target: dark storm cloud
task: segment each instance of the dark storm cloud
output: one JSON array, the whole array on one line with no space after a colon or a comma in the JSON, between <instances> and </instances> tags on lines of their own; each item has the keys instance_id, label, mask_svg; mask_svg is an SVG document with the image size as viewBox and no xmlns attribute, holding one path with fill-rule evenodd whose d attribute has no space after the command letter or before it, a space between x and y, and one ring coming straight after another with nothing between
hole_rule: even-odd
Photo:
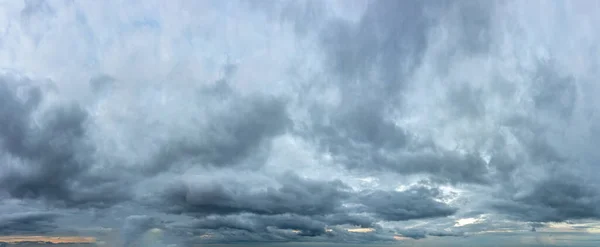
<instances>
[{"instance_id":1,"label":"dark storm cloud","mask_svg":"<svg viewBox=\"0 0 600 247\"><path fill-rule=\"evenodd\" d=\"M597 206L600 202L600 195L596 186L586 184L574 177L564 176L546 179L532 185L532 189L525 194L506 202L502 202L495 206L495 208L521 220L541 222L560 222L573 219L596 219L600 218L600 210Z\"/></svg>"},{"instance_id":2,"label":"dark storm cloud","mask_svg":"<svg viewBox=\"0 0 600 247\"><path fill-rule=\"evenodd\" d=\"M277 179L281 186L255 189L246 184L242 184L234 180L222 179L211 180L199 178L191 182L181 183L166 190L153 206L157 206L172 213L179 213L196 217L196 221L190 225L179 225L180 231L191 231L201 235L219 236L205 241L256 241L287 241L301 237L310 237L331 238L341 241L345 239L355 241L359 240L347 234L333 232L325 230L335 228L341 231L341 226L348 226L368 228L376 227L376 221L401 221L449 216L456 212L456 209L434 199L441 196L439 191L422 187L414 187L405 191L354 191L340 181L318 181L301 178L290 172ZM373 238L382 240L388 238L373 234Z\"/></svg>"},{"instance_id":3,"label":"dark storm cloud","mask_svg":"<svg viewBox=\"0 0 600 247\"><path fill-rule=\"evenodd\" d=\"M200 242L274 242L303 241L309 240L316 241L355 243L384 242L394 241L393 235L378 230L371 232L357 233L348 231L344 228L330 225L327 222L318 220L312 217L287 214L275 215L239 214L241 215L215 216L211 216L186 224L170 225L169 230L176 232L186 232L190 234L203 236L193 241Z\"/></svg>"},{"instance_id":4,"label":"dark storm cloud","mask_svg":"<svg viewBox=\"0 0 600 247\"><path fill-rule=\"evenodd\" d=\"M0 80L0 122L4 123L0 126L0 143L4 155L8 155L8 160L2 164L3 173L0 177L0 184L2 188L15 198L38 198L58 202L67 206L79 206L88 205L101 206L119 199L119 189L112 193L104 193L96 190L103 189L102 179L94 178L86 179L87 173L93 162L90 158L94 146L86 142L85 122L88 114L77 104L68 104L53 105L44 111L37 111L44 98L42 88L34 82L10 76L3 76ZM36 113L41 115L41 120L33 120ZM103 188L109 190L115 188Z\"/></svg>"},{"instance_id":5,"label":"dark storm cloud","mask_svg":"<svg viewBox=\"0 0 600 247\"><path fill-rule=\"evenodd\" d=\"M180 183L166 190L159 199L158 203L164 203L163 208L170 212L198 215L218 214L223 215L242 213L253 213L263 215L293 214L311 216L332 223L368 226L372 224L371 219L367 217L351 216L344 214L356 209L358 213L368 213L388 221L400 221L412 219L449 216L457 210L443 203L433 200L440 195L436 189L414 188L403 192L387 191L354 192L340 181L318 181L301 178L294 174L288 173L278 179L281 187L269 187L265 189L255 189L234 180L229 181L225 179L201 181L189 183ZM347 202L357 203L363 205L356 208L346 208L342 205Z\"/></svg>"},{"instance_id":6,"label":"dark storm cloud","mask_svg":"<svg viewBox=\"0 0 600 247\"><path fill-rule=\"evenodd\" d=\"M0 234L4 235L19 234L39 234L48 233L59 227L54 223L55 218L59 217L59 214L54 213L50 212L24 212L20 213L3 213L0 216Z\"/></svg>"},{"instance_id":7,"label":"dark storm cloud","mask_svg":"<svg viewBox=\"0 0 600 247\"><path fill-rule=\"evenodd\" d=\"M299 236L317 236L325 233L325 228L327 225L323 222L315 220L310 217L288 214L282 214L278 215L238 215L226 216L208 217L195 223L193 228L198 229L227 229L244 230L252 233L259 232L268 232L270 227L285 230L297 230Z\"/></svg>"},{"instance_id":8,"label":"dark storm cloud","mask_svg":"<svg viewBox=\"0 0 600 247\"><path fill-rule=\"evenodd\" d=\"M217 166L234 165L268 152L270 139L282 133L290 121L286 112L285 103L279 99L270 97L248 96L235 95L224 81L215 86L203 89L200 93L204 99L210 98L216 103L229 102L224 111L213 114L209 125L196 133L187 135L184 139L169 140L148 165L125 167L121 169L122 173L117 174L109 170L96 168L104 165L95 160L95 145L88 136L88 112L76 103L50 103L50 107L41 108L46 92L40 83L7 76L0 81L1 104L0 119L3 123L0 127L0 137L2 148L9 161L3 164L4 172L0 178L1 187L15 198L39 198L70 207L105 207L127 200L130 196L130 187L141 178L129 175L135 168L154 174L168 170L182 162L186 162L192 165L213 165ZM103 91L115 81L106 75L91 79L92 88L98 92ZM257 159L258 164L265 162Z\"/></svg>"},{"instance_id":9,"label":"dark storm cloud","mask_svg":"<svg viewBox=\"0 0 600 247\"><path fill-rule=\"evenodd\" d=\"M189 184L181 183L167 190L159 202L164 202L167 210L172 212L202 214L229 214L245 212L261 214L277 214L292 213L302 215L318 215L334 213L340 206L343 200L350 196L349 189L346 185L339 181L324 182L301 178L296 175L289 173L278 179L282 183L280 188L269 188L257 190L234 180L216 180L200 181Z\"/></svg>"},{"instance_id":10,"label":"dark storm cloud","mask_svg":"<svg viewBox=\"0 0 600 247\"><path fill-rule=\"evenodd\" d=\"M326 223L314 220L309 217L289 214L276 215L239 214L241 215L214 216L210 216L185 224L177 223L168 227L170 231L183 235L190 234L201 237L190 241L195 242L274 242L298 240L304 237L313 237L323 234L325 231Z\"/></svg>"}]
</instances>

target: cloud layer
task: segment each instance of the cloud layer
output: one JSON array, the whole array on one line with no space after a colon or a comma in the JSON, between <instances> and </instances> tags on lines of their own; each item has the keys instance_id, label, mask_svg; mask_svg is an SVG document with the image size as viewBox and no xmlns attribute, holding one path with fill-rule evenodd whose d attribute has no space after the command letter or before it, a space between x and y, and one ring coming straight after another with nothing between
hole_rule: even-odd
<instances>
[{"instance_id":1,"label":"cloud layer","mask_svg":"<svg viewBox=\"0 0 600 247\"><path fill-rule=\"evenodd\" d=\"M164 244L243 242L328 242L361 243L404 241L432 237L459 237L492 232L539 231L557 222L592 222L600 218L600 185L596 177L600 157L593 147L600 134L597 74L598 37L592 30L600 21L589 2L537 3L518 1L235 1L113 1L91 2L57 1L7 1L0 4L0 234L89 233L102 236L106 229L120 229L122 245L133 246L151 232L161 232Z\"/></svg>"}]
</instances>

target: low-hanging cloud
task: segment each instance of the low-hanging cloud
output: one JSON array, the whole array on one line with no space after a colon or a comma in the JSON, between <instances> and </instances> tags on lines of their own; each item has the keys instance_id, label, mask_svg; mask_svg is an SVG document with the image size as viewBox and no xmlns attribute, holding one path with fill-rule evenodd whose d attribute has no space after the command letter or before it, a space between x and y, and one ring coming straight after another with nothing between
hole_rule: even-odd
<instances>
[{"instance_id":1,"label":"low-hanging cloud","mask_svg":"<svg viewBox=\"0 0 600 247\"><path fill-rule=\"evenodd\" d=\"M42 234L50 232L59 227L54 223L55 218L59 217L60 215L56 213L50 212L43 212L27 212L19 213L3 214L0 218L0 231L3 235L22 234Z\"/></svg>"}]
</instances>

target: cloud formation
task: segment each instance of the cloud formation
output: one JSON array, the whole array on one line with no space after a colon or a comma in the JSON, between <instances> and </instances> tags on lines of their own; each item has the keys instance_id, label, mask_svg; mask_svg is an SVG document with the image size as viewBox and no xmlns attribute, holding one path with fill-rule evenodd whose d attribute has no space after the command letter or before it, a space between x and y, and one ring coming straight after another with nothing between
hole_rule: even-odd
<instances>
[{"instance_id":1,"label":"cloud formation","mask_svg":"<svg viewBox=\"0 0 600 247\"><path fill-rule=\"evenodd\" d=\"M50 212L26 212L24 213L20 213L4 214L0 219L0 232L4 235L17 234L21 234L25 233L30 234L35 234L46 233L57 227L53 223L54 219L60 215Z\"/></svg>"},{"instance_id":2,"label":"cloud formation","mask_svg":"<svg viewBox=\"0 0 600 247\"><path fill-rule=\"evenodd\" d=\"M118 229L122 245L133 246L152 231L160 232L165 244L191 245L197 243L310 242L374 243L469 236L494 232L543 232L554 222L588 222L600 219L600 184L595 177L600 158L593 146L600 135L597 72L598 36L591 30L600 23L595 10L581 2L549 3L543 6L523 1L244 1L117 1L94 2L58 1L8 1L0 5L0 234L88 232L108 238L107 229Z\"/></svg>"}]
</instances>

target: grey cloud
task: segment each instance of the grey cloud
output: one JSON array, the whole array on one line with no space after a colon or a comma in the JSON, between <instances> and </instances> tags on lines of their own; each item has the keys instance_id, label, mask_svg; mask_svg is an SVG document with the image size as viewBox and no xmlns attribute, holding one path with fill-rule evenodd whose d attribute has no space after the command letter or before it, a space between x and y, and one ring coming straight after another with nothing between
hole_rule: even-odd
<instances>
[{"instance_id":1,"label":"grey cloud","mask_svg":"<svg viewBox=\"0 0 600 247\"><path fill-rule=\"evenodd\" d=\"M350 89L357 79L366 77L371 69L376 69L381 75L384 85L370 84L372 90L382 90L380 96L395 92L403 84L402 77L418 64L421 56L426 47L426 33L429 27L436 22L424 13L432 7L437 7L442 4L438 1L401 2L379 1L373 1L369 6L356 26L344 21L332 21L327 28L323 30L322 39L323 47L335 71L344 78L345 86ZM366 85L362 85L366 90Z\"/></svg>"},{"instance_id":2,"label":"grey cloud","mask_svg":"<svg viewBox=\"0 0 600 247\"><path fill-rule=\"evenodd\" d=\"M485 1L470 1L468 2L461 2L455 5L457 11L456 15L457 15L455 26L454 27L460 31L458 44L460 44L460 48L469 54L473 54L489 52L493 43L492 28L492 15L494 14L495 6L493 3Z\"/></svg>"},{"instance_id":3,"label":"grey cloud","mask_svg":"<svg viewBox=\"0 0 600 247\"><path fill-rule=\"evenodd\" d=\"M245 242L262 241L271 242L296 240L305 237L321 235L325 232L325 223L311 219L311 217L286 214L278 215L269 215L239 214L241 215L211 216L196 220L189 224L182 225L182 224L171 226L171 229L177 231L191 232L197 235L205 236L204 238L197 241L206 242ZM295 230L300 232L291 232Z\"/></svg>"},{"instance_id":4,"label":"grey cloud","mask_svg":"<svg viewBox=\"0 0 600 247\"><path fill-rule=\"evenodd\" d=\"M116 79L110 76L105 74L100 74L102 75L97 75L91 78L89 82L91 88L93 92L100 93L100 94L104 93L108 90L109 90L112 85L116 82Z\"/></svg>"},{"instance_id":5,"label":"grey cloud","mask_svg":"<svg viewBox=\"0 0 600 247\"><path fill-rule=\"evenodd\" d=\"M324 182L305 179L291 173L280 178L281 187L277 188L270 187L265 189L255 190L234 180L217 180L199 181L194 184L179 184L166 191L160 201L166 203L167 209L172 212L207 214L228 214L244 212L262 214L275 214L292 213L302 215L318 215L334 213L340 206L343 200L349 197L348 187L339 181Z\"/></svg>"},{"instance_id":6,"label":"grey cloud","mask_svg":"<svg viewBox=\"0 0 600 247\"><path fill-rule=\"evenodd\" d=\"M571 116L575 107L577 95L577 90L575 82L575 78L569 75L563 75L556 71L558 69L552 60L548 61L540 62L534 76L534 87L533 98L535 107L542 112L549 112L555 114L558 118L567 119Z\"/></svg>"},{"instance_id":7,"label":"grey cloud","mask_svg":"<svg viewBox=\"0 0 600 247\"><path fill-rule=\"evenodd\" d=\"M397 241L394 237L394 234L391 232L376 228L375 231L367 232L350 232L345 229L336 227L332 227L330 231L326 232L325 239L332 242L346 243L357 244L366 244L383 243L385 244L389 243L393 243Z\"/></svg>"},{"instance_id":8,"label":"grey cloud","mask_svg":"<svg viewBox=\"0 0 600 247\"><path fill-rule=\"evenodd\" d=\"M333 20L322 29L321 40L322 48L327 54L326 58L333 67L332 71L344 78L339 82L348 100L357 100L353 96L359 95L363 97L379 97L382 102L397 97L405 85L411 83L406 78L421 64L423 54L428 48L428 40L431 30L446 21L453 21L453 28L457 28L460 33L458 37L464 39L456 42L469 52L483 52L488 50L490 42L491 15L494 5L483 1L460 2L456 1L436 1L400 2L379 0L370 2L358 23L339 20ZM350 93L360 93L354 95Z\"/></svg>"},{"instance_id":9,"label":"grey cloud","mask_svg":"<svg viewBox=\"0 0 600 247\"><path fill-rule=\"evenodd\" d=\"M508 220L504 214L490 214L491 210L483 206L479 206L474 208L483 210L483 212L465 212L464 208L452 217L421 221L413 221L405 225L396 227L394 231L406 237L414 237L418 239L426 238L430 236L435 237L447 237L451 238L458 237L470 238L490 231L506 231L508 235L511 232L520 232L530 230L533 224L529 224L519 221ZM457 225L457 220L466 218L475 218L477 221L462 225ZM455 241L450 239L445 241Z\"/></svg>"},{"instance_id":10,"label":"grey cloud","mask_svg":"<svg viewBox=\"0 0 600 247\"><path fill-rule=\"evenodd\" d=\"M3 213L0 217L0 232L2 235L23 234L42 234L50 232L58 228L58 227L54 222L57 217L59 217L59 214L51 212L23 212L21 213Z\"/></svg>"},{"instance_id":11,"label":"grey cloud","mask_svg":"<svg viewBox=\"0 0 600 247\"><path fill-rule=\"evenodd\" d=\"M145 215L131 215L126 218L123 225L121 232L123 239L123 247L133 246L140 237L143 234L150 229L155 228L161 226L161 222L157 219L153 217Z\"/></svg>"},{"instance_id":12,"label":"grey cloud","mask_svg":"<svg viewBox=\"0 0 600 247\"><path fill-rule=\"evenodd\" d=\"M197 241L204 242L288 241L299 240L303 237L311 237L315 241L322 239L340 242L383 241L394 240L389 234L371 233L347 233L343 227L357 227L381 229L374 223L378 221L402 221L450 216L455 213L456 209L434 199L442 196L439 190L416 186L403 192L389 191L354 191L339 181L318 181L302 178L289 172L276 179L280 186L255 189L250 185L228 178L224 179L217 176L214 180L198 177L194 182L180 183L168 189L158 198L151 198L149 206L161 208L169 212L192 216L197 219L192 223L186 224L175 223L169 228L175 232L192 232L196 235L207 236Z\"/></svg>"},{"instance_id":13,"label":"grey cloud","mask_svg":"<svg viewBox=\"0 0 600 247\"><path fill-rule=\"evenodd\" d=\"M316 236L325 233L326 224L323 222L317 221L305 216L299 216L287 214L281 214L283 215L263 216L250 216L247 218L243 216L232 222L223 222L226 224L222 224L219 222L210 222L210 225L196 225L197 228L208 228L212 227L227 228L231 228L241 230L245 230L253 232L267 231L269 226L275 227L279 229L290 230L296 230L300 231L297 235L304 236ZM240 220L244 221L249 221L250 225L240 225Z\"/></svg>"},{"instance_id":14,"label":"grey cloud","mask_svg":"<svg viewBox=\"0 0 600 247\"><path fill-rule=\"evenodd\" d=\"M56 10L51 7L49 3L44 1L30 0L24 0L25 5L24 8L21 10L19 15L20 19L19 23L21 27L27 33L31 36L36 45L42 41L44 37L44 33L47 29L51 27L49 24L44 21L45 20L56 17Z\"/></svg>"},{"instance_id":15,"label":"grey cloud","mask_svg":"<svg viewBox=\"0 0 600 247\"><path fill-rule=\"evenodd\" d=\"M238 165L242 162L268 151L270 140L276 136L284 133L291 123L286 108L286 102L279 98L266 96L245 96L237 95L229 86L226 81L222 80L211 86L200 90L198 97L203 100L198 105L207 104L207 112L209 107L221 104L226 104L226 110L209 115L210 121L207 126L197 129L197 132L188 133L185 137L180 137L169 139L152 159L153 166L144 168L149 172L156 173L167 170L181 162L194 165L215 166L220 167Z\"/></svg>"},{"instance_id":16,"label":"grey cloud","mask_svg":"<svg viewBox=\"0 0 600 247\"><path fill-rule=\"evenodd\" d=\"M426 173L437 175L436 180L441 182L462 183L474 183L483 184L488 183L486 163L478 153L473 153L461 154L451 151L441 149L433 152L427 151L420 153L411 154L406 157L400 157L395 164L391 162L387 163L387 168L393 171L410 174L419 173Z\"/></svg>"},{"instance_id":17,"label":"grey cloud","mask_svg":"<svg viewBox=\"0 0 600 247\"><path fill-rule=\"evenodd\" d=\"M572 219L581 219L600 218L600 211L597 206L600 201L600 196L597 191L597 187L585 184L573 177L552 177L544 180L532 185L532 189L523 195L513 197L510 201L499 202L494 206L497 210L522 220L541 222L560 222Z\"/></svg>"},{"instance_id":18,"label":"grey cloud","mask_svg":"<svg viewBox=\"0 0 600 247\"><path fill-rule=\"evenodd\" d=\"M254 10L257 10L263 12L274 21L278 21L284 24L290 24L294 31L299 37L303 37L307 35L312 31L318 27L320 23L326 20L326 16L327 6L325 2L316 0L300 1L289 1L284 1L271 2L249 1L241 1L242 3L247 4Z\"/></svg>"},{"instance_id":19,"label":"grey cloud","mask_svg":"<svg viewBox=\"0 0 600 247\"><path fill-rule=\"evenodd\" d=\"M53 105L45 110L39 111L39 106L44 99L42 89L33 82L26 79L19 80L11 76L4 76L0 81L1 104L0 119L3 124L0 128L0 136L1 146L8 160L2 164L3 173L0 177L0 183L3 189L15 198L39 198L57 202L68 206L89 205L101 206L107 203L113 202L122 198L120 193L102 193L94 190L101 189L103 185L102 180L96 179L92 176L90 180L86 179L89 170L93 162L90 157L93 151L93 146L86 142L86 135L85 122L88 114L77 104L69 104ZM42 120L34 120L33 114L39 114ZM19 92L25 90L25 98L20 98Z\"/></svg>"},{"instance_id":20,"label":"grey cloud","mask_svg":"<svg viewBox=\"0 0 600 247\"><path fill-rule=\"evenodd\" d=\"M53 11L52 9L46 2L34 0L25 0L25 6L21 13L24 16L26 16L34 14L38 12L45 13L52 13Z\"/></svg>"},{"instance_id":21,"label":"grey cloud","mask_svg":"<svg viewBox=\"0 0 600 247\"><path fill-rule=\"evenodd\" d=\"M393 235L376 230L375 232L359 233L348 232L345 228L329 225L325 222L309 217L289 214L277 215L267 215L242 214L238 215L218 216L211 216L183 225L182 224L169 226L172 231L189 232L203 237L193 240L197 242L253 242L257 241L268 242L276 242L305 241L309 239L317 242L322 241L352 243L387 242L393 241Z\"/></svg>"},{"instance_id":22,"label":"grey cloud","mask_svg":"<svg viewBox=\"0 0 600 247\"><path fill-rule=\"evenodd\" d=\"M364 228L370 228L375 226L375 218L371 216L366 215L354 214L349 214L345 212L341 212L339 213L331 214L323 216L318 216L314 218L320 221L325 222L329 225L345 225L358 226ZM342 209L338 211L343 211Z\"/></svg>"},{"instance_id":23,"label":"grey cloud","mask_svg":"<svg viewBox=\"0 0 600 247\"><path fill-rule=\"evenodd\" d=\"M510 181L512 178L521 161L508 156L507 154L501 151L497 151L490 156L489 166L493 169L498 173L498 178L502 181ZM504 146L505 144L504 139L500 145Z\"/></svg>"},{"instance_id":24,"label":"grey cloud","mask_svg":"<svg viewBox=\"0 0 600 247\"><path fill-rule=\"evenodd\" d=\"M486 163L478 153L460 154L454 151L444 149L428 143L421 143L412 140L410 135L389 123L384 122L376 125L379 120L371 118L366 114L361 116L364 122L370 121L371 128L366 127L342 133L336 131L344 130L344 126L340 128L330 127L323 128L323 139L318 141L319 145L332 154L341 163L350 169L354 169L369 172L390 171L408 175L415 174L431 174L439 181L444 183L449 182L454 184L461 183L469 183L484 184L489 182L488 171ZM347 137L354 134L358 138L350 141ZM352 119L344 119L349 123Z\"/></svg>"},{"instance_id":25,"label":"grey cloud","mask_svg":"<svg viewBox=\"0 0 600 247\"><path fill-rule=\"evenodd\" d=\"M20 17L21 28L0 24L1 39L0 60L33 73L67 80L63 83L48 83L21 76L0 76L0 196L38 201L54 212L68 207L80 216L72 222L83 224L88 209L98 210L94 224L115 226L120 219L126 246L135 244L147 229L158 227L190 244L198 242L329 242L362 243L394 241L394 234L427 241L428 236L447 237L496 230L538 230L546 222L600 218L600 187L594 178L600 157L594 149L599 135L596 77L595 46L585 53L575 47L598 43L585 27L595 25L593 20L572 20L570 7L557 12L533 10L527 1L370 1L366 3L311 1L239 1L242 5L214 1L185 3L145 9L121 1L122 11L116 15L101 9L102 3L67 3L69 11L60 11L60 2L28 1L13 14L7 5L7 18ZM41 233L54 231L56 215L36 212L17 214L4 210L0 212L0 233ZM88 78L89 97L76 95L71 103L58 89L76 93L80 78ZM462 226L454 226L459 217L481 217L486 220ZM391 189L421 179L430 182L400 192ZM370 227L376 231L363 233L346 231L348 227ZM271 151L280 142L293 158ZM342 11L366 5L359 17ZM229 59L223 69L216 64L223 52ZM378 181L357 185L353 182L367 177ZM67 29L63 23L83 22ZM299 173L281 175L285 169ZM553 36L570 38L560 42ZM72 56L59 49L67 47ZM194 220L189 224L178 219Z\"/></svg>"},{"instance_id":26,"label":"grey cloud","mask_svg":"<svg viewBox=\"0 0 600 247\"><path fill-rule=\"evenodd\" d=\"M452 231L436 230L432 230L417 228L411 228L407 229L399 229L394 232L401 235L404 237L415 239L424 239L428 237L428 236L439 237L464 237L465 233L461 231Z\"/></svg>"},{"instance_id":27,"label":"grey cloud","mask_svg":"<svg viewBox=\"0 0 600 247\"><path fill-rule=\"evenodd\" d=\"M264 189L253 189L234 180L211 180L188 183L180 183L166 190L158 200L159 204L165 203L162 207L169 212L196 215L207 215L212 214L225 215L243 213L253 213L263 215L293 214L311 216L329 223L368 226L372 225L372 219L368 217L347 215L352 212L373 214L383 220L394 221L445 216L452 215L456 210L443 203L433 200L440 194L436 189L414 188L403 192L375 191L354 192L340 181L315 181L301 178L296 175L289 173L277 179L281 187L268 187ZM344 203L356 203L363 205L356 208L344 207Z\"/></svg>"},{"instance_id":28,"label":"grey cloud","mask_svg":"<svg viewBox=\"0 0 600 247\"><path fill-rule=\"evenodd\" d=\"M438 231L434 231L432 232L428 232L429 237L430 236L441 237L460 237L464 236L464 233L460 232L452 232Z\"/></svg>"},{"instance_id":29,"label":"grey cloud","mask_svg":"<svg viewBox=\"0 0 600 247\"><path fill-rule=\"evenodd\" d=\"M459 20L457 24L465 34L465 39L471 42L469 50L484 50L480 36L486 34L490 23L486 14L492 7L482 3L467 3L431 1L407 2L383 1L372 1L357 24L348 21L334 20L324 27L321 36L321 45L333 75L339 78L336 85L341 93L341 102L339 107L331 112L322 112L317 105L313 115L314 122L311 139L349 168L371 171L393 171L402 174L430 174L438 178L441 182L462 183L488 183L486 163L475 153L459 154L416 139L409 131L397 126L389 116L391 111L400 107L406 85L412 85L408 78L421 63L423 53L427 50L428 32L445 20L439 16L451 15L451 8L458 12L451 16ZM473 117L481 117L485 110L481 102L481 91L468 87L461 87L452 95L454 110L461 115ZM396 155L401 152L407 155ZM478 24L472 24L476 19Z\"/></svg>"},{"instance_id":30,"label":"grey cloud","mask_svg":"<svg viewBox=\"0 0 600 247\"><path fill-rule=\"evenodd\" d=\"M411 138L408 133L396 126L393 122L385 120L382 112L373 109L369 109L370 103L365 106L356 105L355 108L341 114L335 123L337 128L342 131L349 138L361 143L368 143L376 147L390 149L405 147Z\"/></svg>"},{"instance_id":31,"label":"grey cloud","mask_svg":"<svg viewBox=\"0 0 600 247\"><path fill-rule=\"evenodd\" d=\"M400 192L394 191L376 191L364 194L360 198L361 202L367 207L367 210L373 213L383 220L390 221L401 221L415 219L438 217L443 217L451 215L455 213L457 209L451 207L443 203L435 201L428 192L416 190L412 190Z\"/></svg>"},{"instance_id":32,"label":"grey cloud","mask_svg":"<svg viewBox=\"0 0 600 247\"><path fill-rule=\"evenodd\" d=\"M484 96L480 89L474 88L466 84L462 84L456 88L451 88L448 94L449 98L448 100L453 103L451 105L453 113L457 118L462 117L467 117L471 119L474 119L485 116L485 110L482 97Z\"/></svg>"},{"instance_id":33,"label":"grey cloud","mask_svg":"<svg viewBox=\"0 0 600 247\"><path fill-rule=\"evenodd\" d=\"M514 219L523 221L546 222L561 222L573 219L596 219L600 216L597 206L599 198L598 186L588 174L581 173L584 170L591 171L596 169L589 163L598 160L584 147L595 143L594 137L583 137L575 144L570 144L568 135L579 135L588 131L589 126L574 127L570 126L574 120L581 117L578 110L584 107L577 99L582 97L583 92L578 90L580 86L572 75L562 72L552 58L547 61L536 61L536 67L526 75L531 77L531 92L530 99L534 110L529 115L523 116L514 115L511 120L503 123L523 148L520 154L512 158L500 151L491 158L490 165L500 172L501 178L498 182L503 186L497 193L498 197L491 206L494 211L500 212ZM532 180L524 174L537 173L538 179ZM504 141L496 150L502 150L507 145Z\"/></svg>"},{"instance_id":34,"label":"grey cloud","mask_svg":"<svg viewBox=\"0 0 600 247\"><path fill-rule=\"evenodd\" d=\"M415 239L422 239L427 237L426 231L419 229L405 229L407 230L402 230L398 231L398 233L405 237L407 237Z\"/></svg>"}]
</instances>

